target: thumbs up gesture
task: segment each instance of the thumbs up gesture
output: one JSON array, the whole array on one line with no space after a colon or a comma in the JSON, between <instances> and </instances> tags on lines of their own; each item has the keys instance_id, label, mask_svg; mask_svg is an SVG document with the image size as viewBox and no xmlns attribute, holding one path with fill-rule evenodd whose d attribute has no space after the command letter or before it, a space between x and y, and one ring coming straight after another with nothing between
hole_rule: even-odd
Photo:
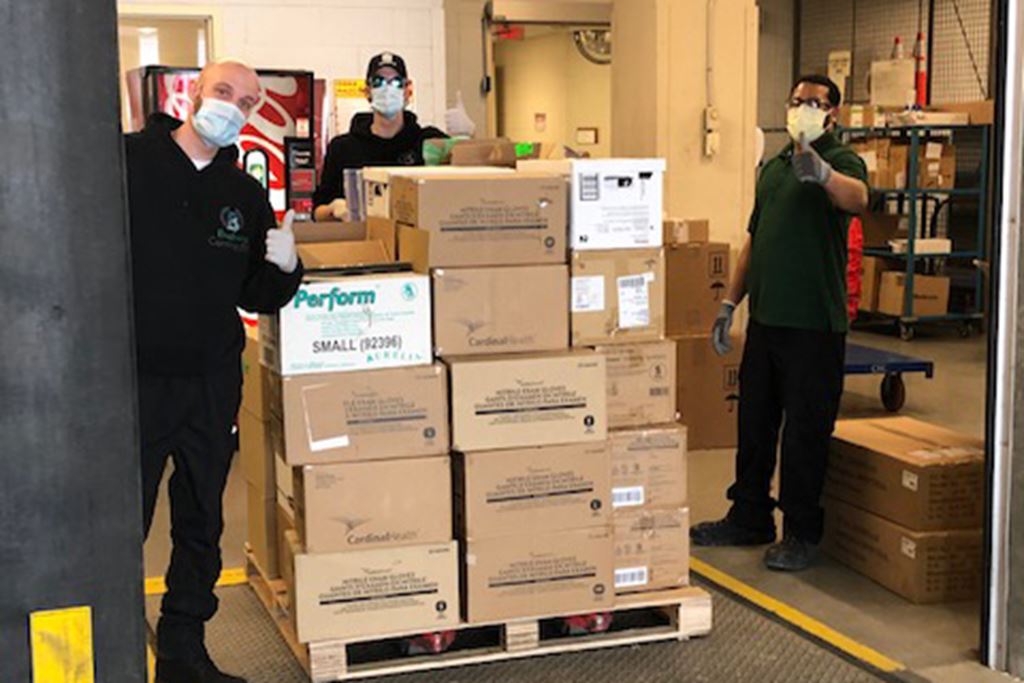
<instances>
[{"instance_id":1,"label":"thumbs up gesture","mask_svg":"<svg viewBox=\"0 0 1024 683\"><path fill-rule=\"evenodd\" d=\"M792 167L798 181L815 183L819 185L826 185L831 177L833 169L806 140L806 136L801 133L792 157Z\"/></svg>"},{"instance_id":2,"label":"thumbs up gesture","mask_svg":"<svg viewBox=\"0 0 1024 683\"><path fill-rule=\"evenodd\" d=\"M267 231L266 240L266 251L265 260L277 266L282 272L289 274L294 272L298 264L298 257L295 245L295 240L292 225L294 221L295 210L287 211L279 228L272 228Z\"/></svg>"},{"instance_id":3,"label":"thumbs up gesture","mask_svg":"<svg viewBox=\"0 0 1024 683\"><path fill-rule=\"evenodd\" d=\"M447 110L445 115L446 123L446 128L449 135L454 137L459 136L471 137L475 131L475 124L466 111L461 92L460 90L457 94L456 104L455 107Z\"/></svg>"}]
</instances>

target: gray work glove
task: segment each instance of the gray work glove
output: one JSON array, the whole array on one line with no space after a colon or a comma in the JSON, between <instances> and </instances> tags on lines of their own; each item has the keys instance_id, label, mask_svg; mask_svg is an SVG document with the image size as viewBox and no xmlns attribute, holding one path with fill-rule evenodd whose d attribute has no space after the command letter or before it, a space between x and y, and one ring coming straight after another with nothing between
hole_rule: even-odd
<instances>
[{"instance_id":1,"label":"gray work glove","mask_svg":"<svg viewBox=\"0 0 1024 683\"><path fill-rule=\"evenodd\" d=\"M799 182L811 182L823 186L830 180L833 169L806 141L805 137L801 134L798 146L792 156L792 168Z\"/></svg>"},{"instance_id":2,"label":"gray work glove","mask_svg":"<svg viewBox=\"0 0 1024 683\"><path fill-rule=\"evenodd\" d=\"M722 303L719 313L713 324L711 332L711 339L712 345L715 351L719 356L723 356L731 352L733 348L730 335L733 322L733 317L737 306L732 302L727 300Z\"/></svg>"}]
</instances>

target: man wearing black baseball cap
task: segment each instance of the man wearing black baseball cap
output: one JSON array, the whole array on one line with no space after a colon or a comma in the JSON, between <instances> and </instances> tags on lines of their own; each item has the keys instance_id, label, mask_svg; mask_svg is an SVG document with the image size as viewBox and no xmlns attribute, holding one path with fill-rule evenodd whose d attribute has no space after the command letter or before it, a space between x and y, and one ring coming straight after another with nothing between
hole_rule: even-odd
<instances>
[{"instance_id":1,"label":"man wearing black baseball cap","mask_svg":"<svg viewBox=\"0 0 1024 683\"><path fill-rule=\"evenodd\" d=\"M413 85L402 57L394 53L384 52L373 57L369 63L366 76L366 96L374 111L354 115L349 133L335 137L329 144L319 185L314 195L315 220L343 219L347 208L344 198L343 178L345 169L362 168L369 166L420 166L424 164L422 148L424 140L448 136L436 127L421 127L415 114L405 109L413 95ZM472 133L464 124L461 130L449 130L454 135ZM453 120L451 111L447 119Z\"/></svg>"}]
</instances>

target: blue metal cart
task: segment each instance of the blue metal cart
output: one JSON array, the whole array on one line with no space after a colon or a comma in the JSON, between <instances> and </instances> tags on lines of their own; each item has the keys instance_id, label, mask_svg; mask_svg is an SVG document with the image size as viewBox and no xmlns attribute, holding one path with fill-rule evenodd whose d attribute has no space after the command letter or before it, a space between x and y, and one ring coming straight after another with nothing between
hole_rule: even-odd
<instances>
[{"instance_id":1,"label":"blue metal cart","mask_svg":"<svg viewBox=\"0 0 1024 683\"><path fill-rule=\"evenodd\" d=\"M883 375L880 391L883 406L890 412L897 412L902 408L905 402L906 393L902 375L906 373L922 373L930 380L934 373L934 362L848 342L846 349L846 356L844 372L847 375Z\"/></svg>"}]
</instances>

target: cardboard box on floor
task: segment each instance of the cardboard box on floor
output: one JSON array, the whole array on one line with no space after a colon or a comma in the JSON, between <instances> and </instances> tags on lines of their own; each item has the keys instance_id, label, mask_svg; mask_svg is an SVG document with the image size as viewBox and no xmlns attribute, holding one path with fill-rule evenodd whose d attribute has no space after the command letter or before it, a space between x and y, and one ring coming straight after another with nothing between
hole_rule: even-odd
<instances>
[{"instance_id":1,"label":"cardboard box on floor","mask_svg":"<svg viewBox=\"0 0 1024 683\"><path fill-rule=\"evenodd\" d=\"M278 567L280 576L288 586L294 585L294 553L290 545L289 534L295 535L294 524L294 519L291 515L289 510L278 500L276 508L276 532Z\"/></svg>"},{"instance_id":2,"label":"cardboard box on floor","mask_svg":"<svg viewBox=\"0 0 1024 683\"><path fill-rule=\"evenodd\" d=\"M680 508L627 510L617 511L614 518L615 562L615 587L617 595L644 591L667 590L689 585L689 508Z\"/></svg>"},{"instance_id":3,"label":"cardboard box on floor","mask_svg":"<svg viewBox=\"0 0 1024 683\"><path fill-rule=\"evenodd\" d=\"M399 260L411 263L420 273L435 267L472 267L502 265L531 265L566 262L567 199L564 178L550 175L502 174L470 174L429 177L396 176L391 183L391 211L399 226Z\"/></svg>"},{"instance_id":4,"label":"cardboard box on floor","mask_svg":"<svg viewBox=\"0 0 1024 683\"><path fill-rule=\"evenodd\" d=\"M276 373L285 376L326 372L340 372L427 364L432 361L430 283L427 276L409 272L361 272L327 277L309 277L299 288L293 300L273 316L260 316L260 333L263 363Z\"/></svg>"},{"instance_id":5,"label":"cardboard box on floor","mask_svg":"<svg viewBox=\"0 0 1024 683\"><path fill-rule=\"evenodd\" d=\"M613 536L610 527L603 527L548 534L541 529L523 529L523 535L473 541L466 543L464 598L465 619L471 624L499 622L516 619L561 616L607 610L615 604L613 580Z\"/></svg>"},{"instance_id":6,"label":"cardboard box on floor","mask_svg":"<svg viewBox=\"0 0 1024 683\"><path fill-rule=\"evenodd\" d=\"M655 342L620 345L597 346L596 350L606 356L608 387L607 407L609 428L634 427L672 422L676 419L676 350L674 341L666 340Z\"/></svg>"},{"instance_id":7,"label":"cardboard box on floor","mask_svg":"<svg viewBox=\"0 0 1024 683\"><path fill-rule=\"evenodd\" d=\"M663 180L666 164L664 159L578 159L572 161L570 247L573 251L654 248L662 247L663 233Z\"/></svg>"},{"instance_id":8,"label":"cardboard box on floor","mask_svg":"<svg viewBox=\"0 0 1024 683\"><path fill-rule=\"evenodd\" d=\"M697 450L735 447L738 441L739 373L743 350L743 339L735 335L732 339L733 350L725 356L718 356L713 350L709 336L686 336L674 338L677 344L677 408L682 423L688 427L688 446L690 450Z\"/></svg>"},{"instance_id":9,"label":"cardboard box on floor","mask_svg":"<svg viewBox=\"0 0 1024 683\"><path fill-rule=\"evenodd\" d=\"M622 249L609 251L577 251L572 254L571 271L571 334L573 346L584 346L661 340L665 335L665 264L664 251L660 249Z\"/></svg>"},{"instance_id":10,"label":"cardboard box on floor","mask_svg":"<svg viewBox=\"0 0 1024 683\"><path fill-rule=\"evenodd\" d=\"M452 449L464 452L584 442L603 441L607 436L606 398L607 390L606 365L603 355L590 351L576 351L448 359L451 389Z\"/></svg>"},{"instance_id":11,"label":"cardboard box on floor","mask_svg":"<svg viewBox=\"0 0 1024 683\"><path fill-rule=\"evenodd\" d=\"M933 603L960 600L976 600L981 590L983 566L983 535L981 529L925 532L911 530L853 506L826 496L823 501L825 509L825 535L822 542L822 550L837 560L914 603Z\"/></svg>"},{"instance_id":12,"label":"cardboard box on floor","mask_svg":"<svg viewBox=\"0 0 1024 683\"><path fill-rule=\"evenodd\" d=\"M434 310L434 333L435 355L442 356L548 351L569 348L569 278L567 265L553 265L480 268L437 268L432 271Z\"/></svg>"},{"instance_id":13,"label":"cardboard box on floor","mask_svg":"<svg viewBox=\"0 0 1024 683\"><path fill-rule=\"evenodd\" d=\"M669 244L665 250L666 334L670 336L693 334L709 334L726 294L730 279L730 248L727 244L703 242Z\"/></svg>"},{"instance_id":14,"label":"cardboard box on floor","mask_svg":"<svg viewBox=\"0 0 1024 683\"><path fill-rule=\"evenodd\" d=\"M309 465L295 469L296 529L308 553L328 553L449 542L452 538L452 490L450 456L438 457L324 465Z\"/></svg>"},{"instance_id":15,"label":"cardboard box on floor","mask_svg":"<svg viewBox=\"0 0 1024 683\"><path fill-rule=\"evenodd\" d=\"M861 297L858 310L869 312L874 312L878 310L879 297L882 273L891 268L884 259L876 257L866 256L862 258L862 268Z\"/></svg>"},{"instance_id":16,"label":"cardboard box on floor","mask_svg":"<svg viewBox=\"0 0 1024 683\"><path fill-rule=\"evenodd\" d=\"M942 276L930 276L915 274L913 282L913 303L911 317L918 317L945 315L948 311L950 287L950 278ZM900 271L890 271L881 273L877 308L878 312L896 316L903 316L907 273Z\"/></svg>"},{"instance_id":17,"label":"cardboard box on floor","mask_svg":"<svg viewBox=\"0 0 1024 683\"><path fill-rule=\"evenodd\" d=\"M486 173L509 174L515 173L513 169L490 166L468 167L442 166L425 166L419 167L398 166L394 167L368 167L363 169L363 184L366 201L366 208L368 217L390 218L390 186L392 178L398 176L420 177L472 173Z\"/></svg>"},{"instance_id":18,"label":"cardboard box on floor","mask_svg":"<svg viewBox=\"0 0 1024 683\"><path fill-rule=\"evenodd\" d=\"M687 428L678 424L665 424L637 429L615 430L609 433L611 461L612 504L616 515L620 512L641 509L670 508L686 506L688 501L687 460Z\"/></svg>"},{"instance_id":19,"label":"cardboard box on floor","mask_svg":"<svg viewBox=\"0 0 1024 683\"><path fill-rule=\"evenodd\" d=\"M375 636L401 635L417 631L441 631L459 624L459 591L458 544L451 543L326 554L300 554L295 557L295 590L293 598L298 640L303 643L325 640Z\"/></svg>"},{"instance_id":20,"label":"cardboard box on floor","mask_svg":"<svg viewBox=\"0 0 1024 683\"><path fill-rule=\"evenodd\" d=\"M530 528L552 532L608 525L610 521L611 507L610 463L608 442L601 442L506 450L458 453L453 456L457 526L463 540L476 540L521 534Z\"/></svg>"},{"instance_id":21,"label":"cardboard box on floor","mask_svg":"<svg viewBox=\"0 0 1024 683\"><path fill-rule=\"evenodd\" d=\"M289 465L300 465L416 457L446 454L449 447L447 373L443 364L347 373L329 373L288 377L270 376L267 390L275 416L271 423L274 447Z\"/></svg>"},{"instance_id":22,"label":"cardboard box on floor","mask_svg":"<svg viewBox=\"0 0 1024 683\"><path fill-rule=\"evenodd\" d=\"M844 420L837 422L831 445L826 485L827 494L862 508L906 527L922 531L981 527L984 514L984 445L982 440L910 418L897 417L876 419Z\"/></svg>"},{"instance_id":23,"label":"cardboard box on floor","mask_svg":"<svg viewBox=\"0 0 1024 683\"><path fill-rule=\"evenodd\" d=\"M280 577L277 524L277 503L276 494L268 498L261 489L247 482L247 541L255 558L267 579L275 579Z\"/></svg>"}]
</instances>

